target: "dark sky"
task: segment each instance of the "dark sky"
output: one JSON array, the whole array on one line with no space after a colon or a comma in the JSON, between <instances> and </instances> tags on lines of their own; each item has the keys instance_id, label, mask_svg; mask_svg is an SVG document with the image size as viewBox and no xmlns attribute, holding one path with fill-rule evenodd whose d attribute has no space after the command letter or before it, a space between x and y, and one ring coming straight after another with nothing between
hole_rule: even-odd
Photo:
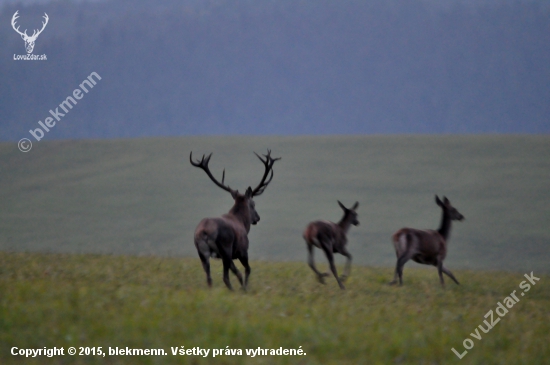
<instances>
[{"instance_id":1,"label":"dark sky","mask_svg":"<svg viewBox=\"0 0 550 365\"><path fill-rule=\"evenodd\" d=\"M142 136L222 134L279 135L314 134L477 133L548 133L550 129L550 9L542 1L443 1L424 0L264 1L232 0L192 1L121 1L95 2L28 2L29 6L1 0L0 21L0 120L1 140L18 140L39 128L52 114L94 71L102 78L44 135L44 139L137 137ZM47 26L37 39L33 55L47 55L47 61L13 60L19 55L26 55L23 39L10 27L14 11L19 10L18 26L32 30L40 27L45 12L50 18Z\"/></svg>"}]
</instances>

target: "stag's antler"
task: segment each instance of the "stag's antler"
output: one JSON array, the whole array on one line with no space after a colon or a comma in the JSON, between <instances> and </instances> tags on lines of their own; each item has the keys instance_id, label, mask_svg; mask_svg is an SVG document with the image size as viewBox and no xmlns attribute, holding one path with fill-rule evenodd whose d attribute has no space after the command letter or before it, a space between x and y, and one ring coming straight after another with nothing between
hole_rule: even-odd
<instances>
[{"instance_id":1,"label":"stag's antler","mask_svg":"<svg viewBox=\"0 0 550 365\"><path fill-rule=\"evenodd\" d=\"M222 182L217 181L210 171L208 164L212 155L212 152L207 156L203 155L200 161L197 158L197 162L194 162L192 158L192 151L190 154L190 163L194 166L203 169L211 180L219 187L226 191L230 192L233 195L237 192L228 186L224 184L225 172L225 168L223 171Z\"/></svg>"},{"instance_id":2,"label":"stag's antler","mask_svg":"<svg viewBox=\"0 0 550 365\"><path fill-rule=\"evenodd\" d=\"M252 191L252 196L258 196L262 194L267 186L271 181L273 177L273 165L276 161L282 158L272 158L270 155L272 151L268 149L266 155L262 155L265 157L265 160L256 153L254 152L259 159L261 160L265 167L265 171L261 181L257 187ZM266 178L267 178L270 172L271 174L268 180L266 182Z\"/></svg>"}]
</instances>

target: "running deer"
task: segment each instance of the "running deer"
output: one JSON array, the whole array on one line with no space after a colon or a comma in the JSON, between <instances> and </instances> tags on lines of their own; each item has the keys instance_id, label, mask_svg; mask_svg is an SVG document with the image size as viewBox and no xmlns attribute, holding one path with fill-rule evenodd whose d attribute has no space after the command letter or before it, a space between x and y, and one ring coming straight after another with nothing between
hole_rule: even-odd
<instances>
[{"instance_id":1,"label":"running deer","mask_svg":"<svg viewBox=\"0 0 550 365\"><path fill-rule=\"evenodd\" d=\"M351 225L355 226L359 225L356 210L359 204L357 201L351 209L346 208L339 200L338 205L343 209L344 213L343 217L337 224L326 220L320 220L309 223L303 235L307 245L309 255L308 260L309 265L316 275L319 282L325 285L324 277L329 276L329 273L321 273L316 269L314 261L314 246L323 250L329 262L330 268L338 283L341 289L345 289L343 283L350 274L352 257L345 247L347 243L347 239L346 235ZM334 262L334 253L339 253L347 258L344 274L339 278Z\"/></svg>"},{"instance_id":2,"label":"running deer","mask_svg":"<svg viewBox=\"0 0 550 365\"><path fill-rule=\"evenodd\" d=\"M256 154L264 165L265 170L259 185L255 188L248 187L244 195L224 184L225 170L223 172L221 184L212 174L208 166L212 153L206 157L203 155L201 160L193 161L191 152L190 161L193 166L201 168L218 187L230 193L234 201L234 205L227 214L217 218L205 218L197 226L194 233L194 242L207 277L207 286L212 287L209 258L221 258L223 262L223 281L228 288L232 290L228 272L230 270L236 275L244 291L251 271L248 261L248 249L249 245L248 234L251 224L255 225L261 220L256 210L253 198L262 194L273 178L273 164L281 158L272 158L270 149L264 159ZM245 269L244 282L241 274L234 264L234 259L239 259Z\"/></svg>"},{"instance_id":3,"label":"running deer","mask_svg":"<svg viewBox=\"0 0 550 365\"><path fill-rule=\"evenodd\" d=\"M442 265L447 253L447 241L449 237L451 228L451 221L456 220L461 221L465 219L463 215L455 208L451 204L445 196L442 202L436 194L435 199L436 203L442 210L442 218L440 226L438 230L421 230L410 228L403 228L396 232L392 237L393 243L396 251L397 261L394 278L390 285L396 284L399 277L399 284L402 285L402 280L403 268L406 262L410 259L418 263L423 264L437 266L441 284L444 287L444 281L442 273L446 273L456 284L460 284L451 272Z\"/></svg>"}]
</instances>

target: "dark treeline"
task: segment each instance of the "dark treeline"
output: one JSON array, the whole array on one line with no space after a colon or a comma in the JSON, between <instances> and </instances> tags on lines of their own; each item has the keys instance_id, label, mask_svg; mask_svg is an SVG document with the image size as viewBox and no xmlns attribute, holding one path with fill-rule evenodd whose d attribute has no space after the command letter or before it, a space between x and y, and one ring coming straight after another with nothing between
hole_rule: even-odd
<instances>
[{"instance_id":1,"label":"dark treeline","mask_svg":"<svg viewBox=\"0 0 550 365\"><path fill-rule=\"evenodd\" d=\"M30 5L5 4L0 14L0 114L1 140L15 140L25 137L92 72L96 72L103 78L48 135L46 139L197 134L467 133L492 132L548 133L550 129L550 10L544 3L527 1L487 2L480 6L453 5L442 7L420 0L349 0L343 1L251 0L123 1L100 2L58 2ZM44 11L48 13L51 22L37 40L34 54L47 54L48 61L13 61L13 54L25 54L23 40L11 28L10 22L15 10L19 10L21 29L39 28Z\"/></svg>"}]
</instances>

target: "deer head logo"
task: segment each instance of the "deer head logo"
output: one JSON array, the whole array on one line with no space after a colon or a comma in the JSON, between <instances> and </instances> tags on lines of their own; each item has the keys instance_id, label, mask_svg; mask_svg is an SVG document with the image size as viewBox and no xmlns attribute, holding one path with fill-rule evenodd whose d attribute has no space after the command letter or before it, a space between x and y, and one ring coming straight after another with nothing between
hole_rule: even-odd
<instances>
[{"instance_id":1,"label":"deer head logo","mask_svg":"<svg viewBox=\"0 0 550 365\"><path fill-rule=\"evenodd\" d=\"M32 36L27 36L27 29L23 32L19 31L19 25L16 29L16 20L19 18L18 11L12 17L11 23L14 30L19 34L20 34L25 43L26 53L31 54L34 48L35 42L37 38L41 33L44 29L48 23L49 18L46 12L43 18L46 20L42 24L42 29L38 30L34 29Z\"/></svg>"}]
</instances>

